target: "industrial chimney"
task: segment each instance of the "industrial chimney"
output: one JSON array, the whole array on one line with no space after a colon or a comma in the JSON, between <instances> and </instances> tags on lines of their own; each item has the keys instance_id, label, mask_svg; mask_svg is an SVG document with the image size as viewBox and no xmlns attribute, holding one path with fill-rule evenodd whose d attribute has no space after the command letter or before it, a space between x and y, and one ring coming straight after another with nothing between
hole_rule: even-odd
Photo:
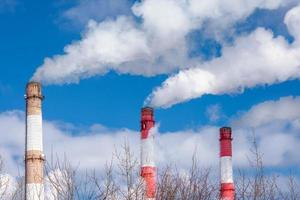
<instances>
[{"instance_id":1,"label":"industrial chimney","mask_svg":"<svg viewBox=\"0 0 300 200\"><path fill-rule=\"evenodd\" d=\"M220 200L234 200L235 194L235 192L233 180L232 157L232 132L230 127L223 127L221 128L220 129L220 173L221 181L220 196Z\"/></svg>"},{"instance_id":2,"label":"industrial chimney","mask_svg":"<svg viewBox=\"0 0 300 200\"><path fill-rule=\"evenodd\" d=\"M153 109L149 107L144 107L141 111L141 175L145 183L145 196L147 200L153 200L155 199L156 191L156 169L154 159L154 136L151 130L149 129L153 128L155 123L154 118Z\"/></svg>"},{"instance_id":3,"label":"industrial chimney","mask_svg":"<svg viewBox=\"0 0 300 200\"><path fill-rule=\"evenodd\" d=\"M26 89L26 93L25 97L26 101L26 134L25 167L25 200L44 200L43 172L44 166L44 161L42 131L42 110L41 112L43 96L42 93L41 84L37 82L28 82Z\"/></svg>"}]
</instances>

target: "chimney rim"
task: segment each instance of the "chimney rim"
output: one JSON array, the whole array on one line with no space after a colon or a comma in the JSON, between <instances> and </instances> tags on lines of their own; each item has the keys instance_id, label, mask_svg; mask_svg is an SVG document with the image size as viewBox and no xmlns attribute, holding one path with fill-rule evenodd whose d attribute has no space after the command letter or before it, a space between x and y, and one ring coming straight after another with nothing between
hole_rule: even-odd
<instances>
[{"instance_id":1,"label":"chimney rim","mask_svg":"<svg viewBox=\"0 0 300 200\"><path fill-rule=\"evenodd\" d=\"M45 96L42 93L42 84L40 82L34 81L29 81L26 85L26 87L24 97L26 99L34 98L38 98L42 100L44 100ZM29 92L31 87L32 88L33 88L36 87L38 88L38 91L31 93L33 92Z\"/></svg>"},{"instance_id":2,"label":"chimney rim","mask_svg":"<svg viewBox=\"0 0 300 200\"><path fill-rule=\"evenodd\" d=\"M232 128L230 127L221 127L220 130L220 136L219 141L226 140L233 140L232 135Z\"/></svg>"},{"instance_id":3,"label":"chimney rim","mask_svg":"<svg viewBox=\"0 0 300 200\"><path fill-rule=\"evenodd\" d=\"M41 82L35 81L29 81L26 85L27 88L29 85L39 85L41 87L42 86Z\"/></svg>"},{"instance_id":4,"label":"chimney rim","mask_svg":"<svg viewBox=\"0 0 300 200\"><path fill-rule=\"evenodd\" d=\"M232 128L228 126L223 126L225 127L221 127L220 130L221 131L225 130L229 130L231 133L232 129Z\"/></svg>"},{"instance_id":5,"label":"chimney rim","mask_svg":"<svg viewBox=\"0 0 300 200\"><path fill-rule=\"evenodd\" d=\"M153 112L155 110L153 108L149 106L144 106L146 107L142 107L141 110L142 111L144 111L149 110Z\"/></svg>"}]
</instances>

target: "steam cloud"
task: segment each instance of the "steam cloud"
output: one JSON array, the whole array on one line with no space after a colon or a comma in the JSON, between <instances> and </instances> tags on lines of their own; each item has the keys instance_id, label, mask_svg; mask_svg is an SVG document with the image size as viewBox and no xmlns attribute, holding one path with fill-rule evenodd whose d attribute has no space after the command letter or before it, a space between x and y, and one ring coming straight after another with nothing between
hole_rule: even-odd
<instances>
[{"instance_id":1,"label":"steam cloud","mask_svg":"<svg viewBox=\"0 0 300 200\"><path fill-rule=\"evenodd\" d=\"M189 46L186 37L192 31L204 27L212 33L216 33L222 30L228 30L233 24L246 18L257 8L268 9L275 9L281 6L285 6L294 1L276 0L242 0L235 4L225 1L218 0L208 2L204 1L192 0L185 2L173 0L147 0L134 4L131 11L143 21L139 24L134 18L126 16L120 16L115 20L108 20L98 23L94 21L90 21L81 40L68 45L64 49L64 54L45 59L43 65L38 68L32 79L47 84L77 83L82 79L97 75L103 75L112 70L122 74L131 74L147 76L153 76L159 74L170 74L179 70L179 73L170 77L159 87L153 90L144 103L154 107L166 107L208 94L221 94L237 92L259 85L269 85L300 77L300 6L292 8L287 14L284 21L288 28L289 32L294 38L293 43L289 43L283 36L274 37L272 32L263 28L258 28L248 35L236 38L233 45L224 44L222 50L222 56L207 62L201 62L188 56Z\"/></svg>"},{"instance_id":2,"label":"steam cloud","mask_svg":"<svg viewBox=\"0 0 300 200\"><path fill-rule=\"evenodd\" d=\"M150 76L158 74L168 74L186 67L192 66L195 61L187 56L188 48L186 37L191 31L201 28L205 22L209 22L210 26L205 28L212 31L220 32L220 29L224 30L236 22L245 18L251 14L256 8L269 9L275 9L293 1L279 0L242 0L234 4L223 0L209 1L190 0L185 2L176 0L146 0L137 3L131 8L134 15L142 20L142 23L138 23L130 17L126 16L119 16L116 20L112 21L108 20L98 23L94 21L90 21L85 32L82 36L81 40L68 45L64 49L64 54L45 59L43 64L37 70L32 79L47 84L55 84L74 83L78 82L82 79L97 75L102 75L111 70L121 73L126 73L146 76Z\"/></svg>"},{"instance_id":3,"label":"steam cloud","mask_svg":"<svg viewBox=\"0 0 300 200\"><path fill-rule=\"evenodd\" d=\"M287 26L290 33L294 38L292 45L281 36L274 37L272 32L263 28L259 28L247 36L238 37L233 46L224 46L222 57L218 58L206 63L197 65L196 67L180 71L179 73L169 78L163 83L161 87L156 88L148 98L146 102L155 107L168 107L181 102L187 101L194 98L200 97L206 94L220 94L238 92L246 88L250 88L259 85L269 85L286 81L292 79L298 79L300 76L300 6L291 9L286 15L284 21Z\"/></svg>"}]
</instances>

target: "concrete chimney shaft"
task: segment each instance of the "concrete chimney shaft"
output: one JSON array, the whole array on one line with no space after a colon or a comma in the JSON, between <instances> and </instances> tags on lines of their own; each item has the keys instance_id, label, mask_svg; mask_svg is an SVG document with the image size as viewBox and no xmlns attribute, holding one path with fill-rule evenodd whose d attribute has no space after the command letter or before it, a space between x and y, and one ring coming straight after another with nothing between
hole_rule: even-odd
<instances>
[{"instance_id":1,"label":"concrete chimney shaft","mask_svg":"<svg viewBox=\"0 0 300 200\"><path fill-rule=\"evenodd\" d=\"M42 136L42 102L43 98L41 84L36 82L28 82L26 89L26 93L25 97L26 101L26 132L25 167L25 200L44 200L43 174L44 166L43 141Z\"/></svg>"}]
</instances>

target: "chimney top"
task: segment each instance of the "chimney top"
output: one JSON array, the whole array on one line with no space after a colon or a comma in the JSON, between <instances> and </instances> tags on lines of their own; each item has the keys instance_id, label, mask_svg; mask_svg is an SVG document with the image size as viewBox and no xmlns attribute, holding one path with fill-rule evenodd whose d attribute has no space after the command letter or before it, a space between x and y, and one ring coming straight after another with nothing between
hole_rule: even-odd
<instances>
[{"instance_id":1,"label":"chimney top","mask_svg":"<svg viewBox=\"0 0 300 200\"><path fill-rule=\"evenodd\" d=\"M153 108L148 106L144 107L141 109L143 113L143 111L148 111L153 112Z\"/></svg>"},{"instance_id":2,"label":"chimney top","mask_svg":"<svg viewBox=\"0 0 300 200\"><path fill-rule=\"evenodd\" d=\"M153 108L149 107L143 107L141 110L141 120L144 121L144 120L149 121L154 121L154 112Z\"/></svg>"},{"instance_id":3,"label":"chimney top","mask_svg":"<svg viewBox=\"0 0 300 200\"><path fill-rule=\"evenodd\" d=\"M27 83L27 87L29 85L33 85L31 84L36 85L40 85L41 87L41 83L37 81L30 81Z\"/></svg>"},{"instance_id":4,"label":"chimney top","mask_svg":"<svg viewBox=\"0 0 300 200\"><path fill-rule=\"evenodd\" d=\"M41 83L33 81L31 81L27 83L26 88L26 96L25 94L26 99L30 98L34 98L34 97L42 99L44 98L42 94L42 87Z\"/></svg>"},{"instance_id":5,"label":"chimney top","mask_svg":"<svg viewBox=\"0 0 300 200\"><path fill-rule=\"evenodd\" d=\"M232 136L231 138L232 134L232 130L231 127L223 127L221 128L220 129L220 140L227 139L228 139L232 140Z\"/></svg>"}]
</instances>

